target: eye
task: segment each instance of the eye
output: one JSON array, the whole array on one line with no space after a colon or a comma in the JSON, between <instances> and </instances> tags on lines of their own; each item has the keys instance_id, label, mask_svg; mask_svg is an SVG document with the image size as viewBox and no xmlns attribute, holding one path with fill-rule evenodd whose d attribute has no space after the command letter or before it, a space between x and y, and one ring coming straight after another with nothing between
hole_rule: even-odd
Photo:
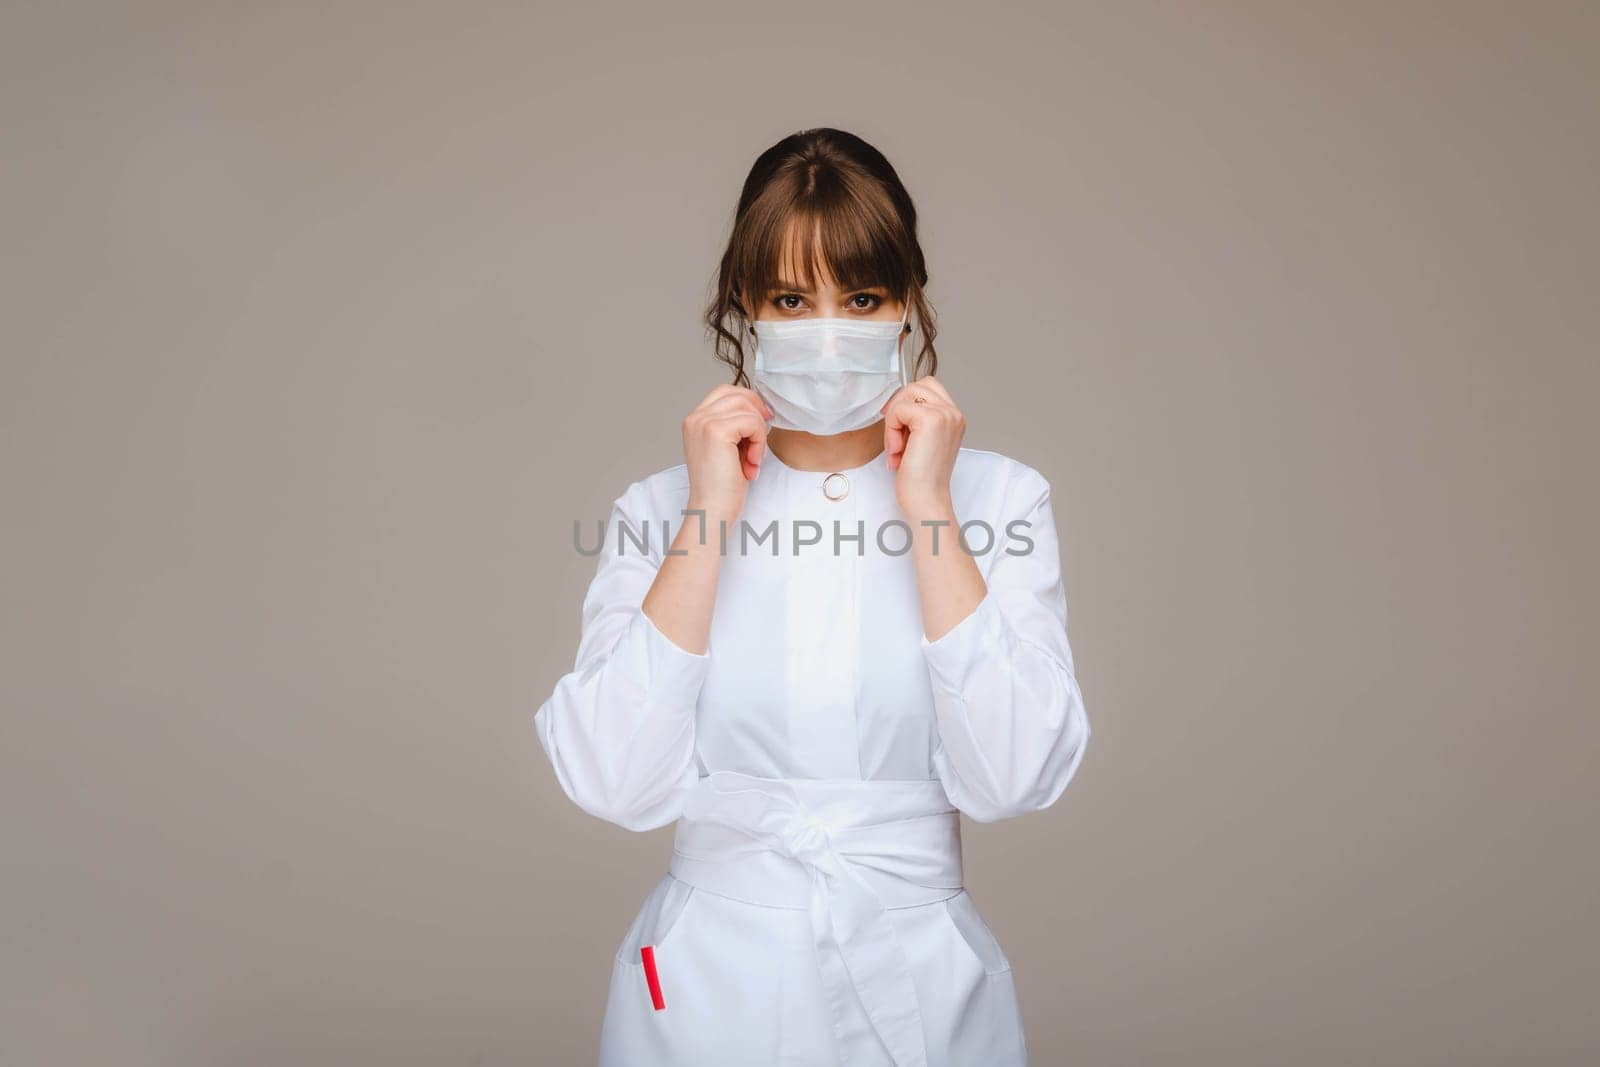
<instances>
[{"instance_id":1,"label":"eye","mask_svg":"<svg viewBox=\"0 0 1600 1067\"><path fill-rule=\"evenodd\" d=\"M791 293L782 293L773 298L773 304L781 310L790 311L800 310L804 303L803 298L797 294Z\"/></svg>"},{"instance_id":2,"label":"eye","mask_svg":"<svg viewBox=\"0 0 1600 1067\"><path fill-rule=\"evenodd\" d=\"M862 292L853 295L849 302L849 307L854 310L870 312L875 310L884 303L883 297L867 292Z\"/></svg>"}]
</instances>

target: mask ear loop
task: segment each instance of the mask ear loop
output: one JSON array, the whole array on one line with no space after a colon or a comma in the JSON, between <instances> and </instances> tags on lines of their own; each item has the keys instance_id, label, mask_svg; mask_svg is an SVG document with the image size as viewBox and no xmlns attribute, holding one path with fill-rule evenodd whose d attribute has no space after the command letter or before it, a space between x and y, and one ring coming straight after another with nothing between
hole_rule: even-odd
<instances>
[{"instance_id":1,"label":"mask ear loop","mask_svg":"<svg viewBox=\"0 0 1600 1067\"><path fill-rule=\"evenodd\" d=\"M754 364L754 369L760 370L761 356L762 355L758 333L753 320L746 319L745 330L750 337L755 339L751 358Z\"/></svg>"},{"instance_id":2,"label":"mask ear loop","mask_svg":"<svg viewBox=\"0 0 1600 1067\"><path fill-rule=\"evenodd\" d=\"M900 340L897 344L897 355L901 388L909 384L909 377L906 358L902 346L906 334L910 332L909 321L911 306L910 294L908 292L901 325Z\"/></svg>"}]
</instances>

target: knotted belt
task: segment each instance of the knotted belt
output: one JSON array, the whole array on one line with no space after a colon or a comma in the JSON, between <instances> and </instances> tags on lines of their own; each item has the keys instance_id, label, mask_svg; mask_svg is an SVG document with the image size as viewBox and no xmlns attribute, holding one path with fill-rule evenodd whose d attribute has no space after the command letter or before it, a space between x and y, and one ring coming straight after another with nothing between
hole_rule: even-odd
<instances>
[{"instance_id":1,"label":"knotted belt","mask_svg":"<svg viewBox=\"0 0 1600 1067\"><path fill-rule=\"evenodd\" d=\"M962 887L959 818L939 782L932 780L853 781L763 778L719 770L699 779L677 824L670 873L685 883L747 903L807 910L842 1059L847 1064L881 1063L880 1041L898 1067L925 1067L927 1058L921 1015L906 956L886 910L933 903L954 896ZM871 1030L848 1007L858 998Z\"/></svg>"}]
</instances>

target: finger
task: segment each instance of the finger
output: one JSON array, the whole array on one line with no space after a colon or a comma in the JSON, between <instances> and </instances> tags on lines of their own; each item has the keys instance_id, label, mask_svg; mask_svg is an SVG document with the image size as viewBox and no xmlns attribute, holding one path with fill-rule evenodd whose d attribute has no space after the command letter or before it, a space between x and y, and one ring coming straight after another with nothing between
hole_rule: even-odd
<instances>
[{"instance_id":1,"label":"finger","mask_svg":"<svg viewBox=\"0 0 1600 1067\"><path fill-rule=\"evenodd\" d=\"M752 481L762 468L762 459L766 459L766 435L772 427L766 425L766 419L758 415L756 420L739 441L739 460L744 468L744 477Z\"/></svg>"},{"instance_id":2,"label":"finger","mask_svg":"<svg viewBox=\"0 0 1600 1067\"><path fill-rule=\"evenodd\" d=\"M759 472L761 463L766 453L767 422L751 412L741 412L737 414L718 418L710 428L716 439L733 445L738 456L742 473L746 480L753 480Z\"/></svg>"},{"instance_id":3,"label":"finger","mask_svg":"<svg viewBox=\"0 0 1600 1067\"><path fill-rule=\"evenodd\" d=\"M764 397L753 389L737 387L735 393L731 394L733 398L744 402L765 419L770 419L773 414L773 410Z\"/></svg>"},{"instance_id":4,"label":"finger","mask_svg":"<svg viewBox=\"0 0 1600 1067\"><path fill-rule=\"evenodd\" d=\"M729 393L707 403L700 411L701 416L717 417L743 411L747 411L766 421L772 417L772 410L759 395L749 391L741 391L734 393Z\"/></svg>"},{"instance_id":5,"label":"finger","mask_svg":"<svg viewBox=\"0 0 1600 1067\"><path fill-rule=\"evenodd\" d=\"M956 420L960 418L959 409L939 398L935 392L918 388L918 383L912 382L901 388L886 405L885 418L885 451L888 455L887 464L890 470L898 470L911 435L919 429L947 419Z\"/></svg>"},{"instance_id":6,"label":"finger","mask_svg":"<svg viewBox=\"0 0 1600 1067\"><path fill-rule=\"evenodd\" d=\"M770 428L764 418L757 425L754 433L744 439L742 446L742 458L746 480L754 480L758 474L767 451L767 439Z\"/></svg>"},{"instance_id":7,"label":"finger","mask_svg":"<svg viewBox=\"0 0 1600 1067\"><path fill-rule=\"evenodd\" d=\"M766 436L767 427L765 422L753 416L744 415L735 420L720 420L716 432L721 439L732 444L739 464L742 476L748 481L756 479L767 451Z\"/></svg>"},{"instance_id":8,"label":"finger","mask_svg":"<svg viewBox=\"0 0 1600 1067\"><path fill-rule=\"evenodd\" d=\"M884 448L888 468L893 471L898 469L900 458L905 446L906 435L903 429L891 426L887 421L885 425Z\"/></svg>"},{"instance_id":9,"label":"finger","mask_svg":"<svg viewBox=\"0 0 1600 1067\"><path fill-rule=\"evenodd\" d=\"M890 401L885 412L885 420L901 427L913 428L935 409L949 407L941 401L926 394L917 388L915 383L911 383L901 389Z\"/></svg>"},{"instance_id":10,"label":"finger","mask_svg":"<svg viewBox=\"0 0 1600 1067\"><path fill-rule=\"evenodd\" d=\"M726 386L723 391L707 397L700 406L702 410L711 411L726 410L732 407L748 407L755 411L761 409L765 403L759 395L750 390Z\"/></svg>"},{"instance_id":11,"label":"finger","mask_svg":"<svg viewBox=\"0 0 1600 1067\"><path fill-rule=\"evenodd\" d=\"M747 387L735 387L741 395L746 396L756 408L769 421L775 413L768 402L754 389Z\"/></svg>"},{"instance_id":12,"label":"finger","mask_svg":"<svg viewBox=\"0 0 1600 1067\"><path fill-rule=\"evenodd\" d=\"M920 398L920 404L945 404L953 407L954 405L947 391L940 385L929 378L923 378L907 384L904 388L911 398Z\"/></svg>"},{"instance_id":13,"label":"finger","mask_svg":"<svg viewBox=\"0 0 1600 1067\"><path fill-rule=\"evenodd\" d=\"M765 420L755 413L747 410L739 410L726 414L714 416L706 422L706 429L713 439L730 444L738 444L747 438L759 438L765 440L768 428Z\"/></svg>"},{"instance_id":14,"label":"finger","mask_svg":"<svg viewBox=\"0 0 1600 1067\"><path fill-rule=\"evenodd\" d=\"M769 420L774 415L770 406L754 389L726 384L721 384L711 390L697 406L696 411L701 412L726 410L731 404L746 404Z\"/></svg>"},{"instance_id":15,"label":"finger","mask_svg":"<svg viewBox=\"0 0 1600 1067\"><path fill-rule=\"evenodd\" d=\"M716 386L703 396L700 402L696 405L697 409L706 407L726 396L737 392L737 387L724 383Z\"/></svg>"},{"instance_id":16,"label":"finger","mask_svg":"<svg viewBox=\"0 0 1600 1067\"><path fill-rule=\"evenodd\" d=\"M899 428L907 425L907 420L911 413L907 408L907 396L897 395L886 404L883 413L886 425L893 428Z\"/></svg>"},{"instance_id":17,"label":"finger","mask_svg":"<svg viewBox=\"0 0 1600 1067\"><path fill-rule=\"evenodd\" d=\"M745 439L741 445L741 459L743 472L747 480L753 480L758 475L761 463L766 451L765 433L761 435Z\"/></svg>"},{"instance_id":18,"label":"finger","mask_svg":"<svg viewBox=\"0 0 1600 1067\"><path fill-rule=\"evenodd\" d=\"M935 397L954 406L955 401L943 383L934 376L930 375L916 380L916 384L925 388L931 400Z\"/></svg>"},{"instance_id":19,"label":"finger","mask_svg":"<svg viewBox=\"0 0 1600 1067\"><path fill-rule=\"evenodd\" d=\"M886 403L884 440L887 466L892 471L897 470L906 445L910 426L908 419L910 413L903 410L908 405L904 403L904 397L898 394Z\"/></svg>"}]
</instances>

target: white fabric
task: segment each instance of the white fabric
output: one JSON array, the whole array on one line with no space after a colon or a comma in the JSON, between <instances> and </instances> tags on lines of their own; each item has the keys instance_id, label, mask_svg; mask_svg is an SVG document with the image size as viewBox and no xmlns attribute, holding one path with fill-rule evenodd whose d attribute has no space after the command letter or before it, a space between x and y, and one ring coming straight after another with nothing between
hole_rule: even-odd
<instances>
[{"instance_id":1,"label":"white fabric","mask_svg":"<svg viewBox=\"0 0 1600 1067\"><path fill-rule=\"evenodd\" d=\"M584 810L633 830L652 829L682 818L674 864L647 899L616 954L601 1043L601 1064L1022 1064L1027 1058L1009 963L959 881L959 839L941 845L890 830L910 795L924 830L949 823L951 807L981 822L1019 815L1052 805L1077 770L1090 733L1067 639L1067 613L1049 485L1036 470L996 453L963 447L951 481L961 522L984 520L994 534L972 527L967 538L989 589L973 612L934 642L923 633L913 560L889 520L901 520L884 455L846 472L850 492L833 502L821 493L825 473L791 470L769 452L748 491L743 522L766 539L740 550L740 529L729 530L707 653L696 656L671 642L639 608L674 534L684 519L688 472L681 464L635 482L615 503L589 593L576 663L535 716L538 735L566 794ZM651 944L667 1007L653 1010L638 949ZM943 530L940 550L959 551L953 531ZM633 531L618 554L617 525Z\"/></svg>"},{"instance_id":2,"label":"white fabric","mask_svg":"<svg viewBox=\"0 0 1600 1067\"><path fill-rule=\"evenodd\" d=\"M752 904L806 909L832 1013L839 1054L844 1062L873 1062L880 1042L898 1064L927 1065L922 1019L909 967L886 908L936 903L953 896L962 887L959 818L937 781L827 781L762 779L721 770L701 779L690 795L677 829L670 874L684 883ZM873 1026L871 1031L852 1027L854 997Z\"/></svg>"},{"instance_id":3,"label":"white fabric","mask_svg":"<svg viewBox=\"0 0 1600 1067\"><path fill-rule=\"evenodd\" d=\"M900 347L911 308L908 302L900 322L831 318L756 321L752 326L757 342L750 373L752 386L773 408L772 426L826 436L866 427L881 417L880 408L905 381Z\"/></svg>"}]
</instances>

